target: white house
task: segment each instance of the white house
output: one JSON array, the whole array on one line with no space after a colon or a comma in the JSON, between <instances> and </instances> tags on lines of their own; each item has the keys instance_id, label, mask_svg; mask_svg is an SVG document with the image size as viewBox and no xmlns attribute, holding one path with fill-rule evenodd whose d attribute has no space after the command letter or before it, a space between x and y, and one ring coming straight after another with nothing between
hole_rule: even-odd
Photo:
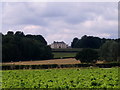
<instances>
[{"instance_id":1,"label":"white house","mask_svg":"<svg viewBox=\"0 0 120 90\"><path fill-rule=\"evenodd\" d=\"M52 48L68 48L68 45L62 41L63 42L55 42L55 41L49 46Z\"/></svg>"}]
</instances>

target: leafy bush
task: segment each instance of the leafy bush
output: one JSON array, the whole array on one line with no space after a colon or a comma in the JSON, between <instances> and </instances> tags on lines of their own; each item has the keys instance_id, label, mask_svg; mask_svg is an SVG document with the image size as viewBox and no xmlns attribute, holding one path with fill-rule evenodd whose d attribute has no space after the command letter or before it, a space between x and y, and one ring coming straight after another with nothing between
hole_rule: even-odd
<instances>
[{"instance_id":1,"label":"leafy bush","mask_svg":"<svg viewBox=\"0 0 120 90\"><path fill-rule=\"evenodd\" d=\"M75 58L78 60L80 60L83 64L84 62L87 63L91 63L96 62L96 61L98 58L98 52L92 49L83 49L83 50L77 53Z\"/></svg>"}]
</instances>

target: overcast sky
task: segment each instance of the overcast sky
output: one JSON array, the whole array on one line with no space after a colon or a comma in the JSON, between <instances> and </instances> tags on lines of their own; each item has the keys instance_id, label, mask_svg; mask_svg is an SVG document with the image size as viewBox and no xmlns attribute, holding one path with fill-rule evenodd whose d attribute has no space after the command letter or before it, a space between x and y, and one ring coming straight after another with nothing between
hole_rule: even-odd
<instances>
[{"instance_id":1,"label":"overcast sky","mask_svg":"<svg viewBox=\"0 0 120 90\"><path fill-rule=\"evenodd\" d=\"M56 2L52 3L44 2L45 3L37 2L25 2L23 3L17 2L9 3L3 3L2 6L2 17L3 19L2 24L2 33L6 34L8 30L9 31L22 31L26 34L32 34L41 35L45 38L48 43L49 44L53 42L54 41L64 41L68 44L70 45L71 41L76 37L80 38L84 35L88 35L97 36L103 38L117 38L118 36L118 3L113 2L109 3L101 2L88 2L90 3L82 2L78 3L62 2L64 3Z\"/></svg>"}]
</instances>

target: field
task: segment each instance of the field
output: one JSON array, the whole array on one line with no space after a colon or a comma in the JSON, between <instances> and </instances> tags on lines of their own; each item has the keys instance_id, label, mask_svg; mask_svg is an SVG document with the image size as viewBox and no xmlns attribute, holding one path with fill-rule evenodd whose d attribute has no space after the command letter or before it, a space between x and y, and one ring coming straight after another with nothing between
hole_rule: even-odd
<instances>
[{"instance_id":1,"label":"field","mask_svg":"<svg viewBox=\"0 0 120 90\"><path fill-rule=\"evenodd\" d=\"M48 64L46 65L51 64L59 64L57 65L62 64L80 64L81 62L80 61L75 59L76 58L67 58L65 59L58 59L44 60L30 61L26 61L12 62L8 62L2 63L2 65L45 65ZM101 63L105 63L102 61L97 61L97 64ZM1 64L0 64L0 65L1 65Z\"/></svg>"},{"instance_id":2,"label":"field","mask_svg":"<svg viewBox=\"0 0 120 90\"><path fill-rule=\"evenodd\" d=\"M41 60L35 61L27 61L13 62L7 62L9 63L5 62L7 63L1 63L4 65L10 65L8 64L17 65L37 65L50 64L79 64L80 62L80 61L73 58L70 58L66 59L55 59L49 60L45 60L39 61Z\"/></svg>"},{"instance_id":3,"label":"field","mask_svg":"<svg viewBox=\"0 0 120 90\"><path fill-rule=\"evenodd\" d=\"M75 69L71 68L73 69L56 69L38 70L12 70L2 71L2 88L60 88L79 88L120 88L118 85L118 68L83 68Z\"/></svg>"},{"instance_id":4,"label":"field","mask_svg":"<svg viewBox=\"0 0 120 90\"><path fill-rule=\"evenodd\" d=\"M55 52L57 53L52 53L54 54L54 58L62 58L71 57L75 57L76 53L67 53L63 52L59 53L61 52Z\"/></svg>"},{"instance_id":5,"label":"field","mask_svg":"<svg viewBox=\"0 0 120 90\"><path fill-rule=\"evenodd\" d=\"M83 49L81 48L59 48L57 49L52 49L53 55L54 53L54 58L67 58L65 57L72 58L70 57L74 58L76 56L77 52L81 51ZM93 49L96 50L98 51L98 49Z\"/></svg>"},{"instance_id":6,"label":"field","mask_svg":"<svg viewBox=\"0 0 120 90\"><path fill-rule=\"evenodd\" d=\"M54 53L54 58L65 58L68 57L66 58L70 57L68 58L75 57L77 52L81 51L83 49L73 48L59 48L55 49L52 49L53 55Z\"/></svg>"}]
</instances>

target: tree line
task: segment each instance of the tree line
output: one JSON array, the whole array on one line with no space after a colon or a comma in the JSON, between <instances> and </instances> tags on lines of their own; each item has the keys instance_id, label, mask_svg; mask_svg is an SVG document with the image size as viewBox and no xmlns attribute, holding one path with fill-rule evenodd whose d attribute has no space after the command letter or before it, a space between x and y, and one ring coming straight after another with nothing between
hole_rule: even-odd
<instances>
[{"instance_id":1,"label":"tree line","mask_svg":"<svg viewBox=\"0 0 120 90\"><path fill-rule=\"evenodd\" d=\"M6 35L3 35L2 33L2 60L3 62L18 61L33 60L40 60L49 59L53 58L53 56L51 48L48 46L46 41L43 36L39 35L33 35L27 34L26 36L23 32L19 31L15 32L15 33L12 31L8 31Z\"/></svg>"},{"instance_id":2,"label":"tree line","mask_svg":"<svg viewBox=\"0 0 120 90\"><path fill-rule=\"evenodd\" d=\"M47 42L42 35L33 35L29 34L25 35L23 32L19 31L15 32L15 33L12 31L8 31L7 34L3 35L1 32L2 38L2 61L4 62L17 61L40 60L52 59L53 57L52 51L50 47L50 46L47 45ZM119 54L120 48L120 39L108 39L90 36L84 35L81 39L75 38L73 40L71 44L71 47L74 48L82 48L83 50L78 53L77 53L75 58L82 61L83 62L90 62L96 60L114 61L119 61L120 57L120 52ZM94 50L95 49L97 50Z\"/></svg>"},{"instance_id":3,"label":"tree line","mask_svg":"<svg viewBox=\"0 0 120 90\"><path fill-rule=\"evenodd\" d=\"M120 59L120 52L119 54L120 48L119 49L120 45L120 38L118 39L108 39L102 38L102 39L98 37L88 36L84 35L81 39L75 38L74 37L72 44L71 42L71 47L74 48L83 48L83 50L78 53L77 54L75 58L78 60L81 60L83 62L95 62L97 60L114 61L117 61L117 63Z\"/></svg>"},{"instance_id":4,"label":"tree line","mask_svg":"<svg viewBox=\"0 0 120 90\"><path fill-rule=\"evenodd\" d=\"M120 39L108 39L96 37L84 35L84 36L81 37L81 39L79 39L76 37L74 38L71 44L71 47L74 48L89 48L98 49L107 41L112 41L110 40L116 41L120 40Z\"/></svg>"}]
</instances>

